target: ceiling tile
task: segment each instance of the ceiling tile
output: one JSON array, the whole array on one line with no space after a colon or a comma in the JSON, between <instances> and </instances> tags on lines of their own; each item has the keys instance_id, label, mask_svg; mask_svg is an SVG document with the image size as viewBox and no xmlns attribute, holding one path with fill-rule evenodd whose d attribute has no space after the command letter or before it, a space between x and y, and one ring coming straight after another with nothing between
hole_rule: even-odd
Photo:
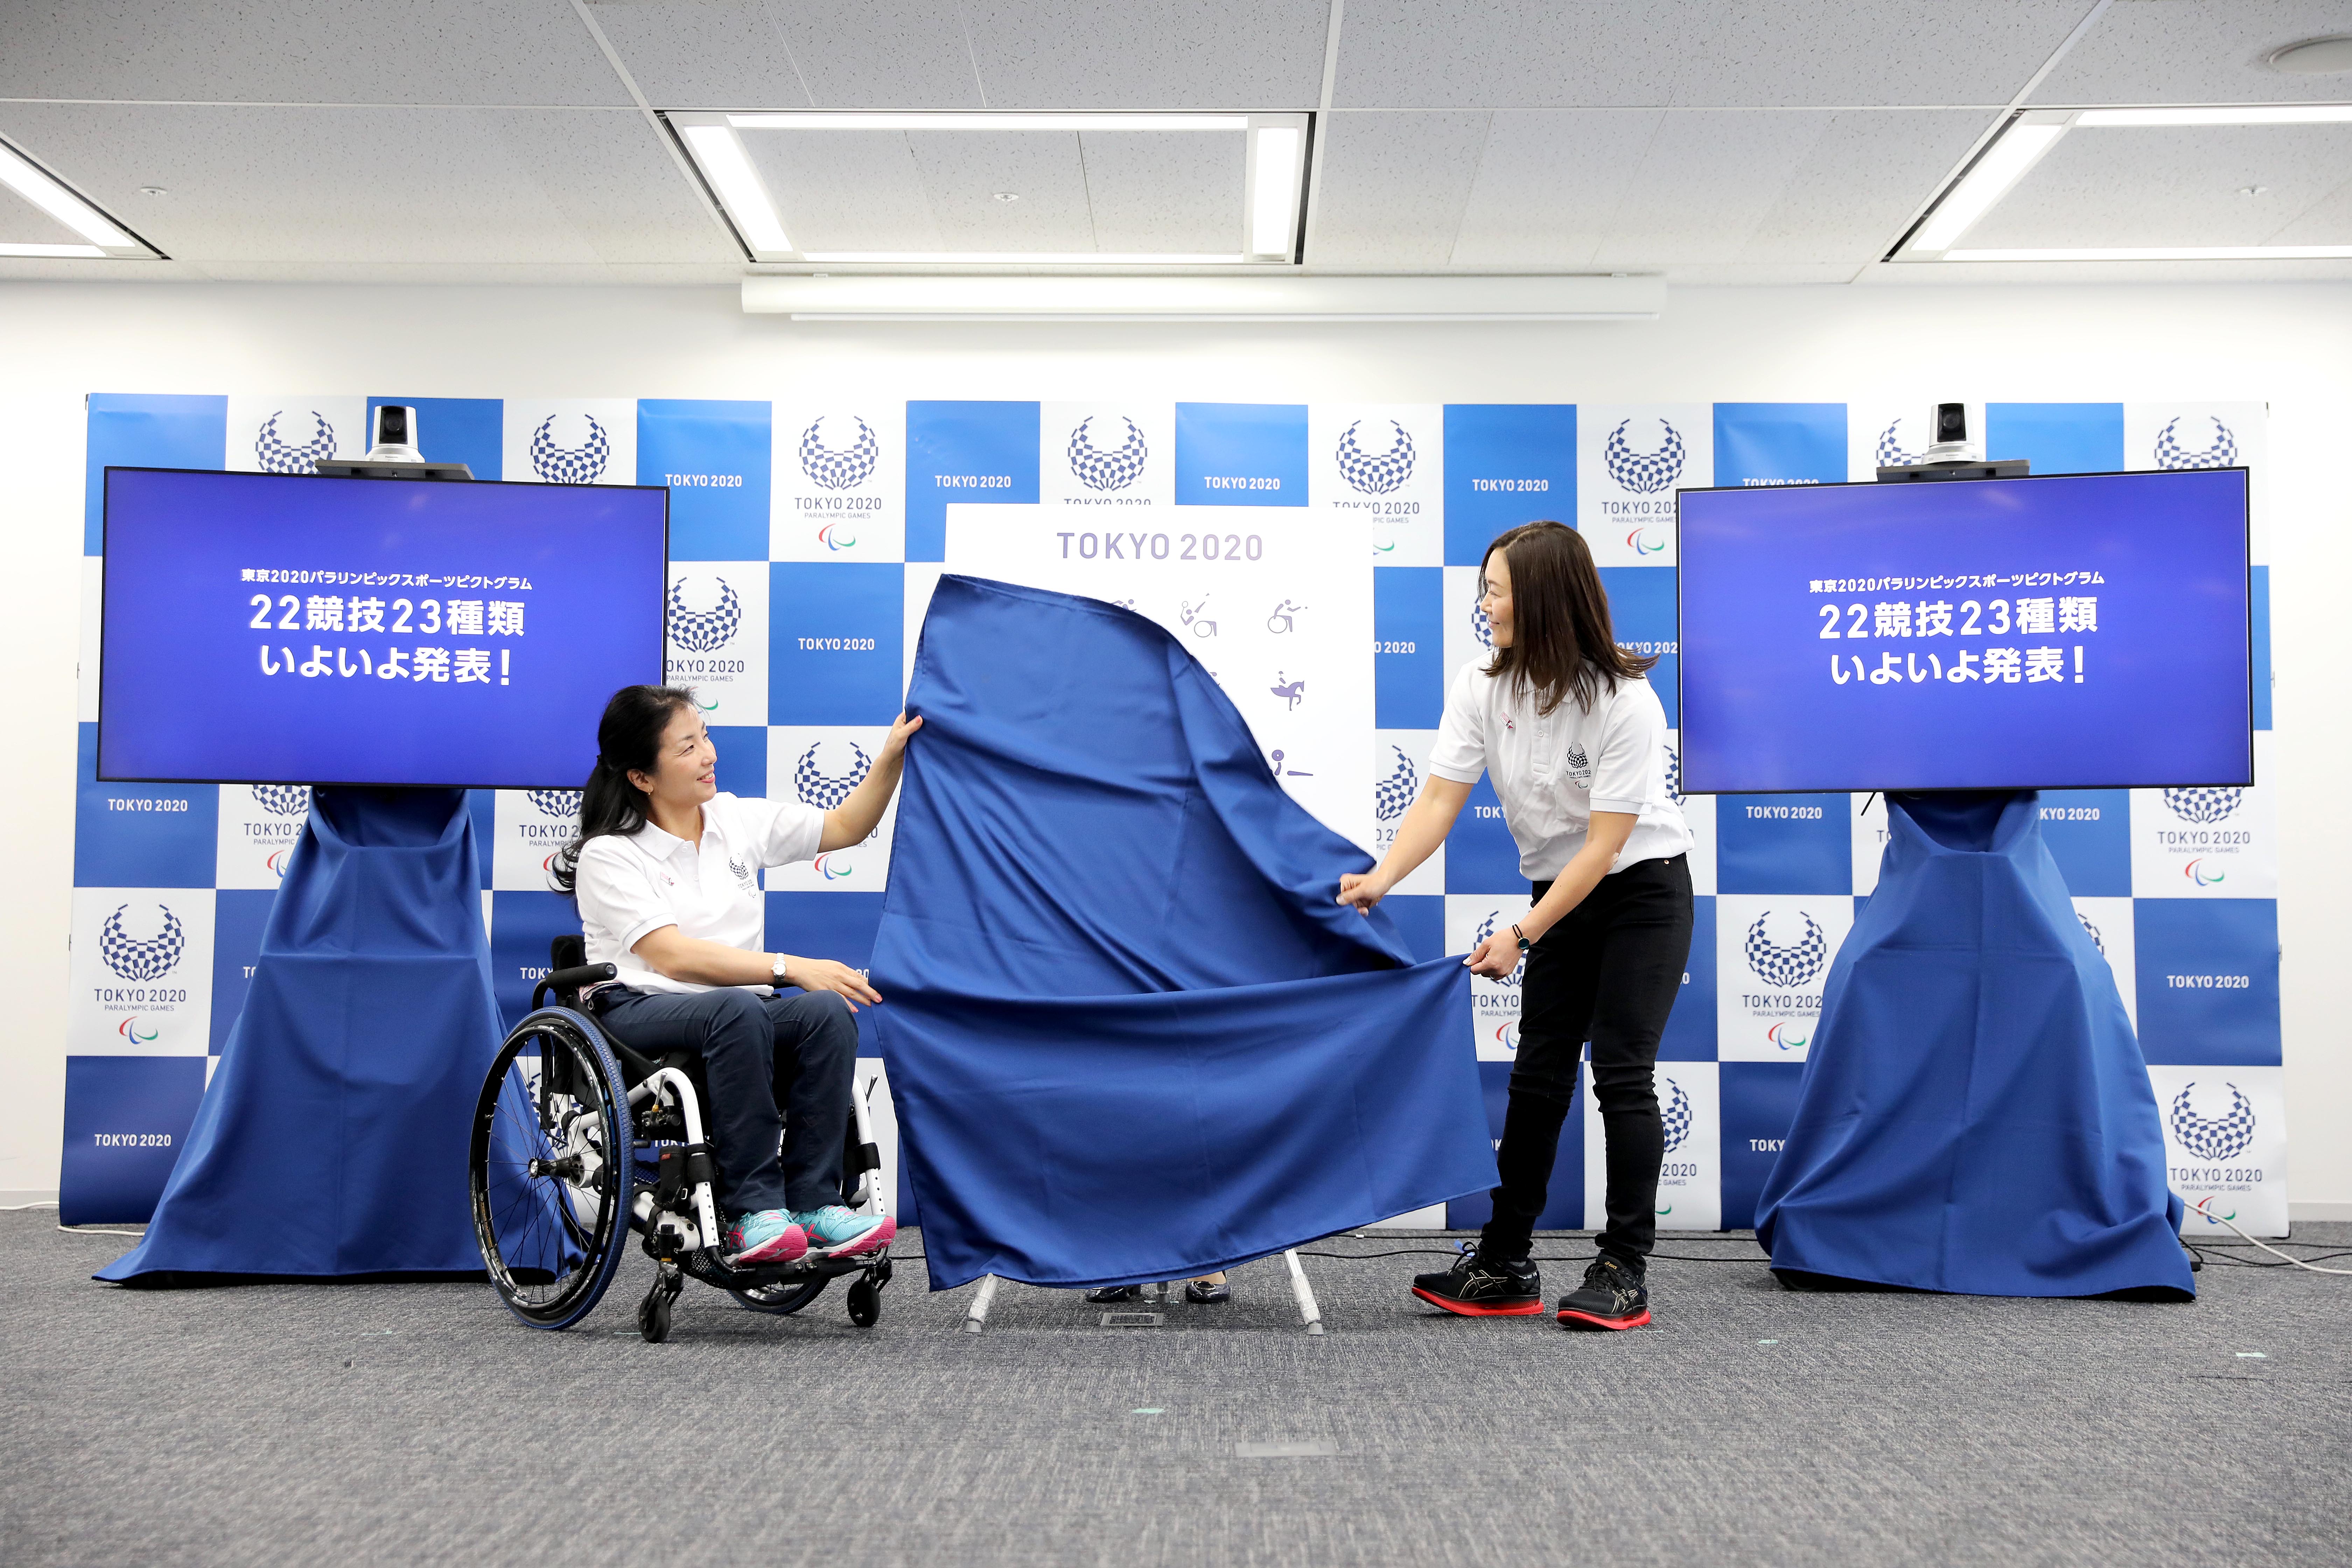
<instances>
[{"instance_id":1,"label":"ceiling tile","mask_svg":"<svg viewBox=\"0 0 2352 1568\"><path fill-rule=\"evenodd\" d=\"M2313 37L2352 34L2352 0L2118 0L2037 89L2034 102L2069 105L2328 101L2352 98L2352 75L2285 75L2263 64L2264 57L2282 46Z\"/></svg>"},{"instance_id":2,"label":"ceiling tile","mask_svg":"<svg viewBox=\"0 0 2352 1568\"><path fill-rule=\"evenodd\" d=\"M1500 111L1494 115L1450 259L1457 266L1588 266L1609 230L1665 111L1647 110Z\"/></svg>"},{"instance_id":3,"label":"ceiling tile","mask_svg":"<svg viewBox=\"0 0 2352 1568\"><path fill-rule=\"evenodd\" d=\"M2323 211L2322 205L2352 177L2352 126L2093 129L2069 132L2026 175L2011 192L1958 241L1966 248L2152 246L2237 246L2281 243L2280 233L2292 227L2305 244L2352 244L2352 229L2342 204ZM2268 188L2254 197L2237 194L2250 185Z\"/></svg>"},{"instance_id":4,"label":"ceiling tile","mask_svg":"<svg viewBox=\"0 0 2352 1568\"><path fill-rule=\"evenodd\" d=\"M1018 5L970 0L962 8L988 108L999 110L1292 110L1315 109L1319 99L1330 0L1253 0L1237 5L1211 0L1027 0Z\"/></svg>"},{"instance_id":5,"label":"ceiling tile","mask_svg":"<svg viewBox=\"0 0 2352 1568\"><path fill-rule=\"evenodd\" d=\"M776 21L758 0L592 0L592 13L648 101L663 109L790 109L809 107L812 100Z\"/></svg>"},{"instance_id":6,"label":"ceiling tile","mask_svg":"<svg viewBox=\"0 0 2352 1568\"><path fill-rule=\"evenodd\" d=\"M1777 107L2007 103L2087 10L2089 0L1658 0L1637 5L1612 0L1351 0L1344 15L1335 105L1380 108Z\"/></svg>"},{"instance_id":7,"label":"ceiling tile","mask_svg":"<svg viewBox=\"0 0 2352 1568\"><path fill-rule=\"evenodd\" d=\"M1244 248L1245 136L1240 132L1089 132L1080 136L1088 200L1097 241L1104 251L1150 254L1236 254Z\"/></svg>"},{"instance_id":8,"label":"ceiling tile","mask_svg":"<svg viewBox=\"0 0 2352 1568\"><path fill-rule=\"evenodd\" d=\"M1829 116L1818 111L1738 111L1693 110L1667 114L1644 153L1594 259L1597 264L1646 269L1668 263L1727 263L1738 260L1749 237L1780 200L1781 192L1825 130Z\"/></svg>"},{"instance_id":9,"label":"ceiling tile","mask_svg":"<svg viewBox=\"0 0 2352 1568\"><path fill-rule=\"evenodd\" d=\"M0 51L0 98L368 103L620 105L630 100L575 11L559 0L277 0L268 5L226 0L79 0L73 4L14 6L8 15L6 48Z\"/></svg>"},{"instance_id":10,"label":"ceiling tile","mask_svg":"<svg viewBox=\"0 0 2352 1568\"><path fill-rule=\"evenodd\" d=\"M740 134L776 203L788 237L802 250L934 250L945 248L932 215L922 174L902 131L745 131Z\"/></svg>"},{"instance_id":11,"label":"ceiling tile","mask_svg":"<svg viewBox=\"0 0 2352 1568\"><path fill-rule=\"evenodd\" d=\"M635 110L485 110L0 104L0 129L106 206L138 213L141 230L171 256L196 262L520 263L738 260ZM166 197L139 198L140 184L163 185Z\"/></svg>"},{"instance_id":12,"label":"ceiling tile","mask_svg":"<svg viewBox=\"0 0 2352 1568\"><path fill-rule=\"evenodd\" d=\"M978 110L985 107L954 0L887 0L851 6L799 0L770 0L767 8L780 35L784 38L817 106L831 109Z\"/></svg>"},{"instance_id":13,"label":"ceiling tile","mask_svg":"<svg viewBox=\"0 0 2352 1568\"><path fill-rule=\"evenodd\" d=\"M1077 133L1063 132L908 132L907 138L943 244L953 251L1064 253L1095 251L1097 243L1088 211L1086 177ZM1008 203L993 199L997 192L1013 193L1020 199Z\"/></svg>"},{"instance_id":14,"label":"ceiling tile","mask_svg":"<svg viewBox=\"0 0 2352 1568\"><path fill-rule=\"evenodd\" d=\"M1852 268L1880 258L1940 182L1993 121L1993 111L1979 110L1847 110L1832 116L1816 142L1789 173L1772 205L1759 217L1737 255L1742 263L1836 264Z\"/></svg>"},{"instance_id":15,"label":"ceiling tile","mask_svg":"<svg viewBox=\"0 0 2352 1568\"><path fill-rule=\"evenodd\" d=\"M1448 266L1479 167L1490 117L1483 112L1357 112L1331 116L1325 125L1326 142L1306 259L1309 265L1428 268Z\"/></svg>"}]
</instances>

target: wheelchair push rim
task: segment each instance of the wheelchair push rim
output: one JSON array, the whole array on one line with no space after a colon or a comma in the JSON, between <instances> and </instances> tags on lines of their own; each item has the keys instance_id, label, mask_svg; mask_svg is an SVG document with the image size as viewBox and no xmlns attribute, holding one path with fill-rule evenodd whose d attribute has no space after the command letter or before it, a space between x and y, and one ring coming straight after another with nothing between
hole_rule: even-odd
<instances>
[{"instance_id":1,"label":"wheelchair push rim","mask_svg":"<svg viewBox=\"0 0 2352 1568\"><path fill-rule=\"evenodd\" d=\"M562 1009L545 1009L526 1018L506 1040L484 1085L471 1129L469 1178L472 1215L484 1264L509 1310L530 1327L565 1330L593 1311L616 1272L628 1230L633 1131L625 1086L611 1053L591 1025Z\"/></svg>"}]
</instances>

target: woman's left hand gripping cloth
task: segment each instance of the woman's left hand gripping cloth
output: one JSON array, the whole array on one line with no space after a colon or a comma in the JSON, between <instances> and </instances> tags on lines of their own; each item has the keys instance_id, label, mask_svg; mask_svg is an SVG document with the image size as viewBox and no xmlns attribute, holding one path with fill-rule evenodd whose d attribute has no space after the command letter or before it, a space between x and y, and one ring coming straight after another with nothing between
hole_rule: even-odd
<instances>
[{"instance_id":1,"label":"woman's left hand gripping cloth","mask_svg":"<svg viewBox=\"0 0 2352 1568\"><path fill-rule=\"evenodd\" d=\"M1392 921L1336 903L1341 873L1370 868L1367 856L1284 794L1238 711L1196 659L1150 619L1095 600L950 574L940 580L923 628L907 706L925 725L909 748L871 974L886 1004L874 1011L934 1290L991 1274L1038 1286L1088 1287L1194 1277L1354 1226L1490 1188L1497 1177L1469 1026L1469 973L1458 956L1414 965Z\"/></svg>"}]
</instances>

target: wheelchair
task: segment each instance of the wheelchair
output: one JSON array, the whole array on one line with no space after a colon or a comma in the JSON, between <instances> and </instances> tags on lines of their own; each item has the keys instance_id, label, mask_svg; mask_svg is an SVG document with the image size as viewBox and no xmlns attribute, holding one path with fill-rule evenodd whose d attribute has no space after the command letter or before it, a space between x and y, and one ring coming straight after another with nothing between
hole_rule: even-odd
<instances>
[{"instance_id":1,"label":"wheelchair","mask_svg":"<svg viewBox=\"0 0 2352 1568\"><path fill-rule=\"evenodd\" d=\"M687 1275L728 1292L750 1310L784 1316L804 1309L837 1277L859 1276L847 1289L847 1315L860 1328L874 1326L892 1269L889 1250L835 1258L811 1252L793 1261L732 1268L724 1260L722 1219L713 1201L714 1167L699 1110L709 1098L698 1054L684 1050L646 1058L602 1030L581 1007L582 988L615 977L614 964L585 964L583 939L567 934L551 943L552 971L534 987L531 1011L506 1038L480 1093L471 1129L468 1179L473 1222L484 1264L509 1310L537 1330L565 1331L593 1312L612 1281L631 1232L657 1267L656 1279L637 1309L637 1326L647 1343L664 1341ZM871 1214L882 1212L881 1163L863 1097L854 1097L841 1182L845 1205Z\"/></svg>"}]
</instances>

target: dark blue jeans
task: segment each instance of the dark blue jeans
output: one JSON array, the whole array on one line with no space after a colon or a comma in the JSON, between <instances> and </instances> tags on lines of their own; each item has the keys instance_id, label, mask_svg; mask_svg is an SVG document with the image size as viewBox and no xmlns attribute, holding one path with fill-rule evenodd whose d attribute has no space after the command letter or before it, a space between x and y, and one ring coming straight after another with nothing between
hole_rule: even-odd
<instances>
[{"instance_id":1,"label":"dark blue jeans","mask_svg":"<svg viewBox=\"0 0 2352 1568\"><path fill-rule=\"evenodd\" d=\"M717 1168L716 1198L729 1215L777 1208L808 1210L839 1203L845 1134L851 1113L857 1032L849 1008L839 994L787 992L766 997L733 986L690 994L648 993L621 984L600 988L593 997L601 1020L623 1043L646 1055L688 1049L700 1053L709 1096L700 1110Z\"/></svg>"}]
</instances>

